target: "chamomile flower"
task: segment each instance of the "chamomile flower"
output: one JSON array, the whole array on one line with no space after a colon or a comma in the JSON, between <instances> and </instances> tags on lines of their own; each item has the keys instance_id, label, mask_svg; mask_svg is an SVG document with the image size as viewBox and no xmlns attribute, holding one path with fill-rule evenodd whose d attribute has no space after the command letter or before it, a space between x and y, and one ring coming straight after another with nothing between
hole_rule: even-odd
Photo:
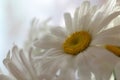
<instances>
[{"instance_id":1,"label":"chamomile flower","mask_svg":"<svg viewBox=\"0 0 120 80\"><path fill-rule=\"evenodd\" d=\"M33 58L32 60L32 54L31 56L32 50L31 50L27 53L23 52L22 48L21 50L16 46L14 46L12 50L13 51L9 51L7 56L4 60L3 62L6 67L9 71L10 75L8 75L8 76L1 73L0 78L0 80L37 80L50 79L50 75L43 75L45 74L40 75L36 73L36 70L34 66L36 63L35 63ZM40 70L39 68L38 70Z\"/></svg>"},{"instance_id":2,"label":"chamomile flower","mask_svg":"<svg viewBox=\"0 0 120 80\"><path fill-rule=\"evenodd\" d=\"M26 57L24 52L22 51L24 50L19 50L17 46L14 46L12 50L13 51L8 52L8 54L6 58L5 58L3 62L8 70L12 73L12 76L13 74L15 78L19 80L31 80L35 78L37 78L34 72L34 70L31 64L32 63L30 59L30 56L28 56Z\"/></svg>"},{"instance_id":3,"label":"chamomile flower","mask_svg":"<svg viewBox=\"0 0 120 80\"><path fill-rule=\"evenodd\" d=\"M48 80L52 80L51 77L51 75L36 73L41 71L40 70L36 65L38 63L34 61L37 61L33 59L32 53L32 49L30 49L28 53L23 52L23 50L18 48L17 46L14 46L12 50L13 51L9 51L7 56L4 60L3 62L6 67L10 73L10 76L9 76L2 74L0 75L0 79L5 80L43 80L47 79Z\"/></svg>"},{"instance_id":4,"label":"chamomile flower","mask_svg":"<svg viewBox=\"0 0 120 80\"><path fill-rule=\"evenodd\" d=\"M120 47L120 38L115 36L116 34L120 34L120 25L112 26L108 25L119 15L120 15L120 12L118 8L116 8L116 0L109 0L106 4L101 7L100 8L96 6L92 6L89 1L84 1L79 8L76 9L73 18L69 13L65 13L64 18L65 16L65 27L54 27L48 28L49 32L44 34L44 36L40 37L40 39L34 42L34 46L39 49L43 49L45 50L44 54L37 58L36 60L38 59L40 65L41 73L45 73L50 74L53 76L57 76L55 80L90 80L93 73L96 79L97 80L109 80L110 77L112 73L114 67L119 60L120 52L119 45ZM53 71L53 68L55 72L51 72Z\"/></svg>"}]
</instances>

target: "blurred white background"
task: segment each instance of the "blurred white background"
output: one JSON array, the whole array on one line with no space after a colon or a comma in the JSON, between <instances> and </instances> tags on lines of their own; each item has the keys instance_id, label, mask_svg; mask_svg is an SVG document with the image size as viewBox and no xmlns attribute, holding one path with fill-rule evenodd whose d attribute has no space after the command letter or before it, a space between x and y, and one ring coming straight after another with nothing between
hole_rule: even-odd
<instances>
[{"instance_id":1,"label":"blurred white background","mask_svg":"<svg viewBox=\"0 0 120 80\"><path fill-rule=\"evenodd\" d=\"M30 21L35 17L39 19L40 19L40 21L44 20L50 17L52 17L52 23L54 23L54 25L62 25L63 23L63 13L66 12L73 12L74 9L78 6L79 6L82 0L0 0L0 68L1 68L3 72L5 72L5 68L2 66L4 66L2 62L2 61L6 55L6 54L11 47L15 44L22 46L28 31L30 27ZM103 4L105 0L91 0L91 3L94 4L99 4L99 5Z\"/></svg>"}]
</instances>

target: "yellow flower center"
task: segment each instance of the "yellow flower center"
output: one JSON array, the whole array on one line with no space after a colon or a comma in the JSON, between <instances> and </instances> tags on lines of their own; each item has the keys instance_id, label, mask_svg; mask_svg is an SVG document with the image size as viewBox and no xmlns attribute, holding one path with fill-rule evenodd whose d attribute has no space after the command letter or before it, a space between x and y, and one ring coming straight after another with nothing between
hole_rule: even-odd
<instances>
[{"instance_id":1,"label":"yellow flower center","mask_svg":"<svg viewBox=\"0 0 120 80\"><path fill-rule=\"evenodd\" d=\"M88 32L84 31L79 31L81 32L76 32L70 35L65 41L63 45L64 52L68 53L66 54L76 55L83 51L88 47L91 40L91 36Z\"/></svg>"},{"instance_id":2,"label":"yellow flower center","mask_svg":"<svg viewBox=\"0 0 120 80\"><path fill-rule=\"evenodd\" d=\"M113 53L118 56L120 56L120 47L112 45L106 45L105 48Z\"/></svg>"}]
</instances>

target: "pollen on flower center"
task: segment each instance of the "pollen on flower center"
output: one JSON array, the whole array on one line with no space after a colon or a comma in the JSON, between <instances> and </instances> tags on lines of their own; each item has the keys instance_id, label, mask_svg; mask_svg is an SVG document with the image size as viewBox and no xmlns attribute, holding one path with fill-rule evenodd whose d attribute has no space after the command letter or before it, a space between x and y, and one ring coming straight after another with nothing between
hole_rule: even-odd
<instances>
[{"instance_id":1,"label":"pollen on flower center","mask_svg":"<svg viewBox=\"0 0 120 80\"><path fill-rule=\"evenodd\" d=\"M66 54L76 55L83 51L88 47L91 40L91 35L86 31L79 31L81 32L76 32L70 35L65 41L63 45L64 52L68 53Z\"/></svg>"}]
</instances>

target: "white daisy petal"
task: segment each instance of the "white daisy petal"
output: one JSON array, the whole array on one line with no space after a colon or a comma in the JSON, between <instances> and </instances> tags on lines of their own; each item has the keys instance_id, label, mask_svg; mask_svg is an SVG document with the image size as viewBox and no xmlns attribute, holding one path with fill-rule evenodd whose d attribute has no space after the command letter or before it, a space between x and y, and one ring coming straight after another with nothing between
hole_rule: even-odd
<instances>
[{"instance_id":1,"label":"white daisy petal","mask_svg":"<svg viewBox=\"0 0 120 80\"><path fill-rule=\"evenodd\" d=\"M35 47L42 48L43 49L56 48L61 48L61 41L59 39L55 39L57 38L53 36L48 34L48 35L43 36L40 40L38 40L34 43ZM59 45L59 46L58 47L58 45Z\"/></svg>"},{"instance_id":2,"label":"white daisy petal","mask_svg":"<svg viewBox=\"0 0 120 80\"><path fill-rule=\"evenodd\" d=\"M103 38L100 37L95 39L91 42L91 45L109 45L107 44L112 45L120 46L120 38L116 37L101 37Z\"/></svg>"},{"instance_id":3,"label":"white daisy petal","mask_svg":"<svg viewBox=\"0 0 120 80\"><path fill-rule=\"evenodd\" d=\"M73 27L71 15L69 13L65 13L64 16L66 28L68 30L68 34L71 34L73 31Z\"/></svg>"},{"instance_id":4,"label":"white daisy petal","mask_svg":"<svg viewBox=\"0 0 120 80\"><path fill-rule=\"evenodd\" d=\"M76 59L77 61L76 60L76 64L78 67L78 75L80 80L90 80L91 76L91 70L88 64L88 60L86 56L85 55L81 55L79 54ZM83 52L83 53L80 54L87 54ZM86 76L87 76L87 77L86 78Z\"/></svg>"},{"instance_id":5,"label":"white daisy petal","mask_svg":"<svg viewBox=\"0 0 120 80\"><path fill-rule=\"evenodd\" d=\"M88 26L90 22L91 18L90 20L91 16L92 15L88 14L84 16L82 20L83 31L84 30L88 30Z\"/></svg>"},{"instance_id":6,"label":"white daisy petal","mask_svg":"<svg viewBox=\"0 0 120 80\"><path fill-rule=\"evenodd\" d=\"M118 12L115 12L111 14L102 21L99 25L99 26L94 29L95 30L94 33L96 33L103 29L103 28L107 27L108 24L119 15L120 15L120 11L116 11Z\"/></svg>"},{"instance_id":7,"label":"white daisy petal","mask_svg":"<svg viewBox=\"0 0 120 80\"><path fill-rule=\"evenodd\" d=\"M7 56L4 60L3 62L6 67L10 72L16 79L17 80L39 80L34 68L33 67L32 61L29 59L33 59L29 57L31 57L31 53L30 53L25 54L21 49L20 51L17 47L18 51L15 52L14 50L15 54L16 55L12 54L10 55L12 56ZM12 49L15 50L15 47ZM31 52L31 50L29 51Z\"/></svg>"},{"instance_id":8,"label":"white daisy petal","mask_svg":"<svg viewBox=\"0 0 120 80\"><path fill-rule=\"evenodd\" d=\"M70 58L72 57L69 57L65 59L67 61L65 61L63 66L60 68L60 75L58 75L58 79L56 80L76 80L76 76L75 75L76 69L73 64L74 63L72 59Z\"/></svg>"},{"instance_id":9,"label":"white daisy petal","mask_svg":"<svg viewBox=\"0 0 120 80\"><path fill-rule=\"evenodd\" d=\"M115 8L115 5L116 5L116 0L110 0L107 2L108 3L101 7L99 10L96 11L95 15L93 17L92 19L93 22L89 26L90 26L90 31L92 34L95 35L96 32L98 32L98 30L101 30L101 28L97 26L105 27L104 26L102 26L100 24L108 15L113 12L113 9ZM98 28L98 30L96 30ZM99 28L100 28L100 29Z\"/></svg>"},{"instance_id":10,"label":"white daisy petal","mask_svg":"<svg viewBox=\"0 0 120 80\"><path fill-rule=\"evenodd\" d=\"M15 75L13 76L19 80L25 80L27 79L23 76L26 75L20 71L14 64L15 63L10 62L10 60L9 59L5 59L3 62L11 73L13 74L11 75Z\"/></svg>"},{"instance_id":11,"label":"white daisy petal","mask_svg":"<svg viewBox=\"0 0 120 80\"><path fill-rule=\"evenodd\" d=\"M118 1L114 0L108 0L108 1L103 7L104 11L105 9L105 14L103 15L109 15L106 13L108 13L112 12L116 5L116 2Z\"/></svg>"},{"instance_id":12,"label":"white daisy petal","mask_svg":"<svg viewBox=\"0 0 120 80\"><path fill-rule=\"evenodd\" d=\"M79 31L82 29L86 26L86 22L88 25L89 17L88 16L90 15L88 14L89 13L89 9L90 9L90 2L89 1L84 1L81 5L80 8L78 8L79 9L79 13L78 10L76 9L75 15L74 15L77 20L77 21L75 21L76 23L75 29L76 31ZM77 16L78 18L76 18ZM78 16L77 15L78 15ZM74 19L75 20L75 19ZM74 26L73 27L74 27Z\"/></svg>"},{"instance_id":13,"label":"white daisy petal","mask_svg":"<svg viewBox=\"0 0 120 80\"><path fill-rule=\"evenodd\" d=\"M104 49L95 47L91 47L93 48L89 48L88 51L89 52L88 55L90 56L87 56L89 59L90 60L89 63L93 72L94 74L95 72L96 79L99 80L109 80L110 77L114 68L114 67L119 60L120 60L119 57L116 56L110 52ZM91 55L89 55L90 52Z\"/></svg>"},{"instance_id":14,"label":"white daisy petal","mask_svg":"<svg viewBox=\"0 0 120 80\"><path fill-rule=\"evenodd\" d=\"M16 54L14 53L18 52L18 48L15 44L14 47L12 49L12 53Z\"/></svg>"},{"instance_id":15,"label":"white daisy petal","mask_svg":"<svg viewBox=\"0 0 120 80\"><path fill-rule=\"evenodd\" d=\"M79 26L79 8L76 8L74 15L73 25L74 29L74 31L78 29L80 29L78 28L82 26Z\"/></svg>"},{"instance_id":16,"label":"white daisy petal","mask_svg":"<svg viewBox=\"0 0 120 80\"><path fill-rule=\"evenodd\" d=\"M104 18L103 14L105 14L99 11L96 11L96 12L93 17L92 16L91 23L89 25L89 32L93 34L91 35L96 35L95 31L94 33L95 28L98 28L97 26L98 26L99 23L100 25L100 21L101 23L103 16Z\"/></svg>"},{"instance_id":17,"label":"white daisy petal","mask_svg":"<svg viewBox=\"0 0 120 80\"><path fill-rule=\"evenodd\" d=\"M45 53L43 57L50 57L55 58L60 57L64 57L65 55L61 53L65 53L61 50L58 50L54 49L52 50L48 50L50 51L46 52L46 55ZM56 53L57 53L57 54L56 55Z\"/></svg>"},{"instance_id":18,"label":"white daisy petal","mask_svg":"<svg viewBox=\"0 0 120 80\"><path fill-rule=\"evenodd\" d=\"M104 37L111 36L115 35L120 34L120 25L116 26L113 27L108 29L101 32L97 35L96 34L96 38L102 37L100 38Z\"/></svg>"},{"instance_id":19,"label":"white daisy petal","mask_svg":"<svg viewBox=\"0 0 120 80\"><path fill-rule=\"evenodd\" d=\"M63 67L66 65L66 60L70 57L66 55L65 57L64 53L63 55L60 50L58 50L52 49L54 50L49 50L49 51L45 53L45 57L43 54L43 57L39 59L38 57L37 59L38 63L40 63L39 67L40 66L39 68L38 66L38 69L41 68L40 71L41 72L40 75L42 74L46 74L51 75L52 78L56 76L57 76L57 72Z\"/></svg>"},{"instance_id":20,"label":"white daisy petal","mask_svg":"<svg viewBox=\"0 0 120 80\"><path fill-rule=\"evenodd\" d=\"M62 70L60 75L59 75L57 80L76 80L75 75L75 71L67 68L67 67L63 69Z\"/></svg>"},{"instance_id":21,"label":"white daisy petal","mask_svg":"<svg viewBox=\"0 0 120 80\"><path fill-rule=\"evenodd\" d=\"M19 50L17 46L15 45L12 50L12 55L11 59L14 63L15 65L20 65L18 66L22 65L19 55ZM8 58L10 59L10 55ZM20 66L19 68L21 68ZM18 63L19 63L20 64L18 64Z\"/></svg>"},{"instance_id":22,"label":"white daisy petal","mask_svg":"<svg viewBox=\"0 0 120 80\"><path fill-rule=\"evenodd\" d=\"M64 28L60 27L55 27L50 29L51 33L57 37L61 40L64 40L67 35Z\"/></svg>"},{"instance_id":23,"label":"white daisy petal","mask_svg":"<svg viewBox=\"0 0 120 80\"><path fill-rule=\"evenodd\" d=\"M34 70L33 67L30 63L25 57L25 55L23 51L21 49L20 54L21 62L22 60L24 67L25 65L26 69L31 76L31 79L33 79L37 80L37 77L35 73L34 74Z\"/></svg>"},{"instance_id":24,"label":"white daisy petal","mask_svg":"<svg viewBox=\"0 0 120 80\"><path fill-rule=\"evenodd\" d=\"M81 4L80 8L79 12L80 10L79 14L79 18L80 18L88 13L90 6L90 1L85 1Z\"/></svg>"}]
</instances>

